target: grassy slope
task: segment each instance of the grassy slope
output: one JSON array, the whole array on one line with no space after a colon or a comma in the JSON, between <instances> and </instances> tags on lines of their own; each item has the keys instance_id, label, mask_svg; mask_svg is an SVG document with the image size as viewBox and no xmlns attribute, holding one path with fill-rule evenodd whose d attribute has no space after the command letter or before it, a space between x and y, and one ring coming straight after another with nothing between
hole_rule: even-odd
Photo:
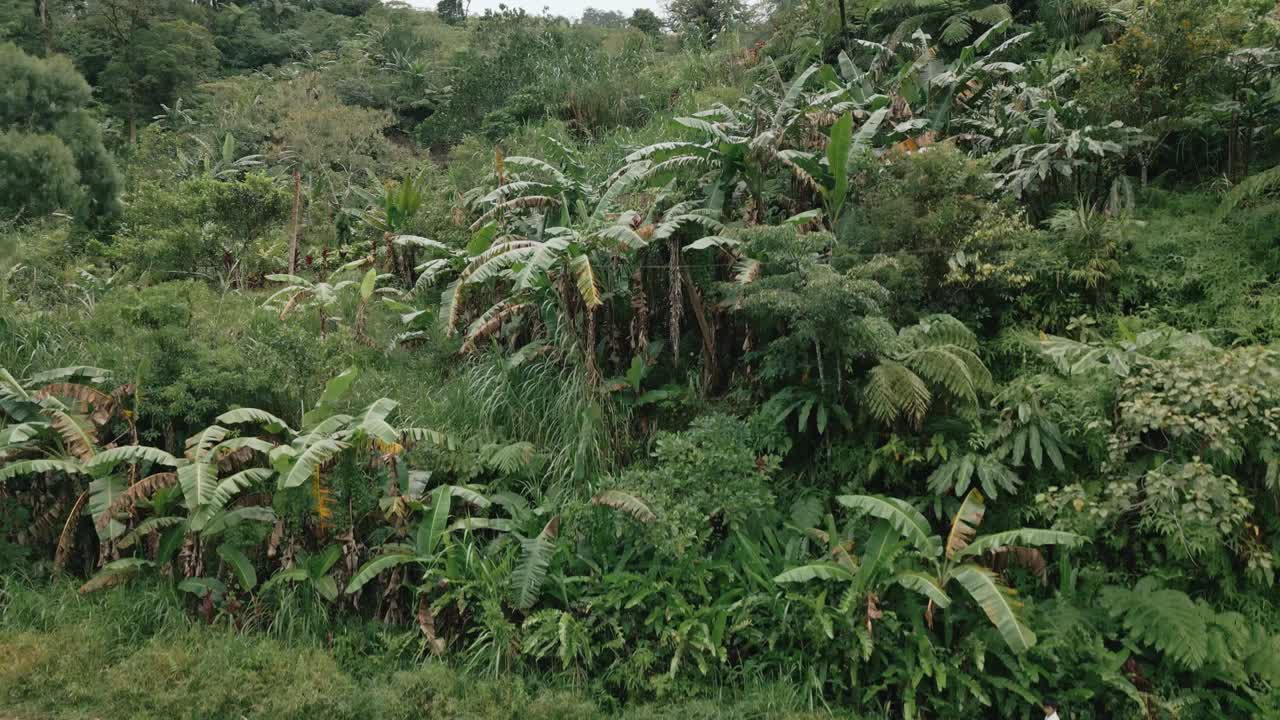
<instances>
[{"instance_id":1,"label":"grassy slope","mask_svg":"<svg viewBox=\"0 0 1280 720\"><path fill-rule=\"evenodd\" d=\"M686 699L677 694L658 705L611 710L607 699L506 674L497 680L475 678L436 661L417 662L367 647L368 629L344 629L327 650L321 642L281 640L261 633L244 633L196 624L163 589L120 589L84 599L69 584L36 589L14 583L0 586L0 720L130 718L134 720L248 718L341 720L345 718L466 718L538 720L593 718L677 718L681 720L827 717L800 711L801 699L788 689L765 685L736 698Z\"/></svg>"}]
</instances>

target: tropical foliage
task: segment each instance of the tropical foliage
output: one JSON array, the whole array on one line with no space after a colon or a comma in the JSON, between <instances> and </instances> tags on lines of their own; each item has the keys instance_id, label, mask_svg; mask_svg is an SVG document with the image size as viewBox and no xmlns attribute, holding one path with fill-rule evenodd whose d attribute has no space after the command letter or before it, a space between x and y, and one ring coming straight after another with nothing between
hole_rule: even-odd
<instances>
[{"instance_id":1,"label":"tropical foliage","mask_svg":"<svg viewBox=\"0 0 1280 720\"><path fill-rule=\"evenodd\" d=\"M125 653L232 637L274 659L273 642L312 650L344 678L317 692L342 715L504 717L558 687L582 698L530 716L693 713L699 699L766 698L745 715L851 717L1032 717L1054 696L1065 718L1271 718L1280 714L1280 36L1272 8L1249 2L672 2L665 18L590 9L579 21L441 2L433 12L361 0L174 4L166 0L0 6L0 705L55 717L119 714L117 691L88 699L76 653L28 654L79 602L110 637L94 689L119 673ZM314 716L315 681L264 660L287 689L261 699L193 692L184 713L203 716ZM481 710L457 688L523 688Z\"/></svg>"}]
</instances>

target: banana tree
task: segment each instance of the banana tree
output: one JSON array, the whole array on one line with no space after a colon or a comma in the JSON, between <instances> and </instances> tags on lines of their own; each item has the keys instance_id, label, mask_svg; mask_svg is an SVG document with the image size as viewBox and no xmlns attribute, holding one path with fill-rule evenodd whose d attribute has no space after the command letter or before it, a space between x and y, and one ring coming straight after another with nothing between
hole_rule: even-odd
<instances>
[{"instance_id":1,"label":"banana tree","mask_svg":"<svg viewBox=\"0 0 1280 720\"><path fill-rule=\"evenodd\" d=\"M362 297L366 294L363 289L372 282L374 286L369 288L368 295L372 293L379 277L375 272L372 276L367 273L360 283L351 279L338 280L344 275L370 262L368 257L341 266L322 281L312 281L297 275L283 274L272 274L265 276L268 281L290 283L269 297L261 306L279 308L279 316L282 321L296 309L312 307L317 308L321 338L327 335L330 308L338 302L344 292L351 288L360 288Z\"/></svg>"},{"instance_id":2,"label":"banana tree","mask_svg":"<svg viewBox=\"0 0 1280 720\"><path fill-rule=\"evenodd\" d=\"M737 109L721 104L687 117L676 118L674 122L702 136L697 140L660 142L634 151L625 158L623 167L610 181L639 181L652 186L663 186L686 170L701 171L706 196L705 206L723 214L741 183L751 200L750 220L761 223L766 213L765 184L782 148L798 142L799 129L809 121L814 100L807 88L822 66L812 65L786 85L778 78L779 88L757 87L752 95Z\"/></svg>"},{"instance_id":3,"label":"banana tree","mask_svg":"<svg viewBox=\"0 0 1280 720\"><path fill-rule=\"evenodd\" d=\"M888 107L883 107L871 113L855 132L853 112L847 112L838 119L831 128L824 157L802 150L782 150L777 155L801 181L818 192L822 199L828 224L831 229L837 229L850 188L849 177L850 159L868 150L888 113Z\"/></svg>"},{"instance_id":4,"label":"banana tree","mask_svg":"<svg viewBox=\"0 0 1280 720\"><path fill-rule=\"evenodd\" d=\"M848 586L846 598L864 596L878 579L903 587L927 597L926 620L932 625L935 609L946 609L953 601L947 589L953 581L959 584L980 607L1011 649L1022 653L1034 645L1037 637L1020 619L1021 602L995 571L979 562L998 559L1042 567L1044 561L1036 547L1055 545L1073 547L1088 541L1084 537L1068 532L1023 528L977 537L977 531L986 510L981 492L971 489L955 515L945 539L933 533L927 519L905 500L881 496L862 495L838 496L839 504L879 520L859 562L846 553L836 555L836 559L796 567L777 576L774 580L785 583L817 579L841 581ZM898 539L912 550L910 570L896 571L893 558L899 553Z\"/></svg>"},{"instance_id":5,"label":"banana tree","mask_svg":"<svg viewBox=\"0 0 1280 720\"><path fill-rule=\"evenodd\" d=\"M341 547L331 544L319 553L299 557L294 567L276 572L260 589L264 593L286 584L308 590L317 597L329 602L335 601L339 594L337 583L330 571L341 556Z\"/></svg>"},{"instance_id":6,"label":"banana tree","mask_svg":"<svg viewBox=\"0 0 1280 720\"><path fill-rule=\"evenodd\" d=\"M586 180L587 172L577 153L550 137L546 140L557 149L560 159L557 166L543 159L525 156L503 156L499 150L495 156L494 185L474 188L464 195L464 201L480 214L470 228L475 231L492 221L503 225L508 217L520 217L533 211L545 218L560 216L560 224L565 225L586 219L599 200L599 192Z\"/></svg>"},{"instance_id":7,"label":"banana tree","mask_svg":"<svg viewBox=\"0 0 1280 720\"><path fill-rule=\"evenodd\" d=\"M363 209L347 211L382 234L391 271L400 276L406 286L412 286L415 280L414 276L416 244L397 242L397 238L406 232L420 208L427 194L427 179L425 170L416 177L406 177L398 182L382 182L371 174L370 176L379 191L372 192L359 188L353 188L354 193L366 204ZM401 247L404 252L397 254L396 247Z\"/></svg>"},{"instance_id":8,"label":"banana tree","mask_svg":"<svg viewBox=\"0 0 1280 720\"><path fill-rule=\"evenodd\" d=\"M156 465L175 465L177 460L162 450L135 444L116 446L121 439L136 440L136 433L123 403L133 388L124 386L109 394L93 386L107 382L111 375L102 369L79 366L41 372L21 381L0 367L0 486L12 486L19 477L27 479L15 494L30 499L33 514L32 530L38 533L61 525L54 561L55 569L63 566L73 545L79 520L87 507L90 514L99 519L141 471ZM124 425L123 432L110 440L103 437L112 422L118 420ZM99 534L105 542L118 533L118 528L99 526ZM116 469L121 463L132 467L127 474Z\"/></svg>"}]
</instances>

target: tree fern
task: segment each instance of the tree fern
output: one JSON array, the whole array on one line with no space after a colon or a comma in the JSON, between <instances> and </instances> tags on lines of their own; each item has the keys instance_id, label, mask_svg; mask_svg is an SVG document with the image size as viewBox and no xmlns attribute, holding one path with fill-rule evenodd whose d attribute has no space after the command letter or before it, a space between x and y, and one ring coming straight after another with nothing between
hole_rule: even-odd
<instances>
[{"instance_id":1,"label":"tree fern","mask_svg":"<svg viewBox=\"0 0 1280 720\"><path fill-rule=\"evenodd\" d=\"M916 373L901 363L889 361L880 364L868 373L868 381L864 394L872 415L882 422L891 423L899 417L905 417L916 425L920 424L931 403L932 397L927 385Z\"/></svg>"},{"instance_id":2,"label":"tree fern","mask_svg":"<svg viewBox=\"0 0 1280 720\"><path fill-rule=\"evenodd\" d=\"M1126 629L1139 642L1154 647L1188 669L1195 670L1201 668L1209 657L1208 635L1205 614L1184 592L1160 587L1159 582L1152 578L1144 578L1132 590L1116 587L1103 588L1101 602L1113 617L1120 619Z\"/></svg>"},{"instance_id":3,"label":"tree fern","mask_svg":"<svg viewBox=\"0 0 1280 720\"><path fill-rule=\"evenodd\" d=\"M960 345L947 344L926 346L912 351L900 359L925 380L943 387L953 396L976 405L978 392L991 387L991 377L989 371L973 351Z\"/></svg>"}]
</instances>

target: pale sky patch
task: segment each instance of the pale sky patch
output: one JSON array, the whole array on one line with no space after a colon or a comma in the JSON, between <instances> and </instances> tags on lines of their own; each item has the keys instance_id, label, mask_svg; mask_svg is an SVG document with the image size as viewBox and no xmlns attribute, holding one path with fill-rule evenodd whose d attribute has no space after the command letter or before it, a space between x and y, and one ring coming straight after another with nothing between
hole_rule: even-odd
<instances>
[{"instance_id":1,"label":"pale sky patch","mask_svg":"<svg viewBox=\"0 0 1280 720\"><path fill-rule=\"evenodd\" d=\"M469 12L474 15L482 14L487 9L496 10L501 2L509 7L522 8L530 14L541 15L545 5L550 14L578 19L585 8L590 7L598 9L615 11L629 17L634 10L641 7L650 9L661 16L662 12L659 0L471 0ZM434 9L436 0L407 0L411 5L426 9Z\"/></svg>"}]
</instances>

